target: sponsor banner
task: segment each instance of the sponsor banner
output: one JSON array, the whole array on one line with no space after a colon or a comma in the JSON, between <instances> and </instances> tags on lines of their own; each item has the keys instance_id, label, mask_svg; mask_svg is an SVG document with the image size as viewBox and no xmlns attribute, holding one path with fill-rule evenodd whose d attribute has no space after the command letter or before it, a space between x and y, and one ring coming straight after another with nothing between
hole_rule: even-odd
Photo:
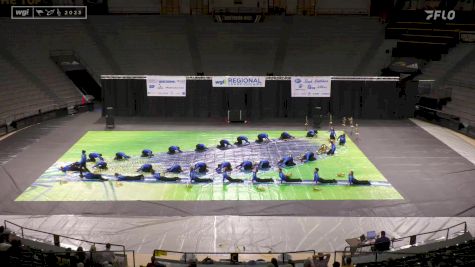
<instances>
[{"instance_id":1,"label":"sponsor banner","mask_svg":"<svg viewBox=\"0 0 475 267\"><path fill-rule=\"evenodd\" d=\"M475 31L461 31L460 34L460 40L463 42L471 43L475 43Z\"/></svg>"},{"instance_id":2,"label":"sponsor banner","mask_svg":"<svg viewBox=\"0 0 475 267\"><path fill-rule=\"evenodd\" d=\"M265 80L266 80L265 76L213 76L212 79L212 83L213 87L265 87Z\"/></svg>"},{"instance_id":3,"label":"sponsor banner","mask_svg":"<svg viewBox=\"0 0 475 267\"><path fill-rule=\"evenodd\" d=\"M331 91L331 76L301 76L297 77L291 77L291 97L330 97Z\"/></svg>"},{"instance_id":4,"label":"sponsor banner","mask_svg":"<svg viewBox=\"0 0 475 267\"><path fill-rule=\"evenodd\" d=\"M186 97L186 76L146 76L147 96L175 97Z\"/></svg>"}]
</instances>

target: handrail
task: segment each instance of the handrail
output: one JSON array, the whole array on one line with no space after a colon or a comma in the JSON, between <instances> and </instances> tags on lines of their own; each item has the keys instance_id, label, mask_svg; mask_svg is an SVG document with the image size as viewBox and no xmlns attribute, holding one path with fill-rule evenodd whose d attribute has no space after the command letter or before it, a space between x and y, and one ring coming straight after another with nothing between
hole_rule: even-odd
<instances>
[{"instance_id":1,"label":"handrail","mask_svg":"<svg viewBox=\"0 0 475 267\"><path fill-rule=\"evenodd\" d=\"M463 225L464 225L464 233L468 232L467 231L467 223L465 222L461 222L461 223L445 228L437 230L427 232L416 234L416 236L421 235L423 235L435 233L445 231L447 231L447 233L445 241L447 241L449 236L449 230L458 226ZM404 240L402 239L410 238L415 235L410 235L412 236L408 236L397 238L393 238L392 241L393 243L399 241Z\"/></svg>"},{"instance_id":2,"label":"handrail","mask_svg":"<svg viewBox=\"0 0 475 267\"><path fill-rule=\"evenodd\" d=\"M52 233L40 230L30 228L26 227L20 225L7 220L4 220L4 224L5 228L8 228L6 224L10 224L19 227L21 231L21 234L22 238L26 238L24 236L24 230L28 230L31 231L50 235L57 236L73 240L87 243L95 245L97 244L100 245L104 245L108 244L108 243L96 242L75 238L57 234ZM114 246L121 247L124 254L125 255L126 250L124 245L115 244L109 243L112 246Z\"/></svg>"},{"instance_id":3,"label":"handrail","mask_svg":"<svg viewBox=\"0 0 475 267\"><path fill-rule=\"evenodd\" d=\"M409 239L414 236L418 236L437 233L440 232L447 231L444 242L445 240L446 242L449 238L449 233L451 228L452 229L461 225L464 225L464 229L463 232L466 233L467 231L467 224L466 222L462 222L448 227L432 231L417 234L398 238L392 238L391 241L391 247L394 248L394 243L397 242L407 239ZM371 247L375 244L365 244L364 245L360 245L356 248L360 249L363 248ZM348 251L352 248L350 246L346 246L343 252L345 256ZM376 252L370 252L367 254L371 254ZM390 252L392 253L396 253L398 252ZM403 253L404 252L400 252L398 253Z\"/></svg>"},{"instance_id":4,"label":"handrail","mask_svg":"<svg viewBox=\"0 0 475 267\"><path fill-rule=\"evenodd\" d=\"M187 255L193 255L200 254L211 255L228 254L232 254L237 253L235 254L250 255L259 254L263 255L268 254L281 254L282 256L282 262L286 263L285 262L285 256L286 254L297 253L311 253L316 256L316 250L304 250L296 251L276 252L272 251L264 252L248 252L244 251L224 252L189 252L177 251L161 249L156 249L153 251L153 255L156 255L157 250L158 251L175 253L179 253L184 255L184 262L186 263L188 258Z\"/></svg>"},{"instance_id":5,"label":"handrail","mask_svg":"<svg viewBox=\"0 0 475 267\"><path fill-rule=\"evenodd\" d=\"M454 113L441 110L431 108L419 105L416 105L416 109L422 109L420 108L432 111L441 113L449 115L456 117L461 117L457 114L454 114ZM468 114L467 112L461 111L460 112Z\"/></svg>"}]
</instances>

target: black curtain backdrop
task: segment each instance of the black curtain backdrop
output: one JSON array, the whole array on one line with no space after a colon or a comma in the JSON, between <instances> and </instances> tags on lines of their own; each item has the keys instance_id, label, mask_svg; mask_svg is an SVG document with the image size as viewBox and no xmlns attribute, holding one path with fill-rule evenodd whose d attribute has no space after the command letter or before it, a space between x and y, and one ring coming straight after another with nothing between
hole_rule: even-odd
<instances>
[{"instance_id":1,"label":"black curtain backdrop","mask_svg":"<svg viewBox=\"0 0 475 267\"><path fill-rule=\"evenodd\" d=\"M325 115L330 113L336 118L352 116L356 118L373 119L391 119L412 117L416 100L416 88L409 87L404 89L399 88L398 83L389 81L332 81L331 98L291 98L290 81L266 81L266 88L213 88L210 80L195 80L187 81L187 97L146 97L146 79L102 79L102 86L104 107L113 107L115 116L147 116L175 118L224 118L227 114L227 110L242 110L248 119L291 118L303 118L307 115L310 119L315 113L315 107L321 107L321 113Z\"/></svg>"}]
</instances>

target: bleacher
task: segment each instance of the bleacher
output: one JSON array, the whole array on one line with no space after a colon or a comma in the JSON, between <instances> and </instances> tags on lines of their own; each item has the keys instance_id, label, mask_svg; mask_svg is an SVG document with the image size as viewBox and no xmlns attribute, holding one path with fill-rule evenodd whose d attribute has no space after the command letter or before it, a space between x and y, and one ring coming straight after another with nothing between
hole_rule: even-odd
<instances>
[{"instance_id":1,"label":"bleacher","mask_svg":"<svg viewBox=\"0 0 475 267\"><path fill-rule=\"evenodd\" d=\"M440 249L418 254L408 254L401 258L397 259L386 260L378 262L362 263L356 264L356 267L384 267L388 266L395 267L431 267L435 266L458 267L470 267L475 266L475 240L470 240L462 243Z\"/></svg>"},{"instance_id":2,"label":"bleacher","mask_svg":"<svg viewBox=\"0 0 475 267\"><path fill-rule=\"evenodd\" d=\"M462 87L453 85L451 87L452 90L451 101L447 103L447 105L443 107L443 111L456 116L459 117L461 122L470 125L475 126L475 88Z\"/></svg>"},{"instance_id":3,"label":"bleacher","mask_svg":"<svg viewBox=\"0 0 475 267\"><path fill-rule=\"evenodd\" d=\"M23 73L22 73L8 62L4 57L0 56L0 108L0 124L5 123L5 121L13 121L22 118L38 114L39 110L43 112L47 112L56 108L57 107L56 103L39 88L26 78Z\"/></svg>"}]
</instances>

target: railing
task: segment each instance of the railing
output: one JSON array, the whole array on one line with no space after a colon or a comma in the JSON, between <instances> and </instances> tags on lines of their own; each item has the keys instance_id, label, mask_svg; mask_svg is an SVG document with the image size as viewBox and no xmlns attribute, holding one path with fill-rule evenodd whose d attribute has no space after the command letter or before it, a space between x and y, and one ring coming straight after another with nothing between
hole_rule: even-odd
<instances>
[{"instance_id":1,"label":"railing","mask_svg":"<svg viewBox=\"0 0 475 267\"><path fill-rule=\"evenodd\" d=\"M33 229L19 225L5 219L4 224L5 228L11 229L16 235L18 230L22 238L30 239L34 241L38 239L38 242L53 244L59 247L61 243L64 247L75 248L80 246L84 243L91 245L103 245L110 244L112 249L115 247L118 248L117 251L121 251L126 258L126 250L124 245L113 244L109 243L95 242L90 241L61 235L39 230ZM24 234L28 231L32 231L35 235L31 235ZM60 242L65 241L67 242Z\"/></svg>"},{"instance_id":2,"label":"railing","mask_svg":"<svg viewBox=\"0 0 475 267\"><path fill-rule=\"evenodd\" d=\"M53 254L60 266L69 266L72 262L76 263L81 262L90 266L96 266L98 265L103 266L104 261L111 262L112 266L121 267L135 267L135 250L125 250L132 255L132 259L130 266L127 259L116 253L121 251L73 251L69 250L62 252L45 251L37 248L29 248L22 251L21 255L12 256L7 251L0 251L0 258L5 259L9 259L11 266L29 266L46 267L50 266L48 261ZM111 252L113 256L111 258Z\"/></svg>"},{"instance_id":3,"label":"railing","mask_svg":"<svg viewBox=\"0 0 475 267\"><path fill-rule=\"evenodd\" d=\"M260 14L264 13L264 9L263 8L253 7L213 7L212 11L214 15L215 14Z\"/></svg>"},{"instance_id":4,"label":"railing","mask_svg":"<svg viewBox=\"0 0 475 267\"><path fill-rule=\"evenodd\" d=\"M307 250L287 252L246 252L244 246L242 251L230 252L186 252L167 250L154 250L154 256L161 261L165 261L177 263L186 263L192 261L197 261L201 262L207 258L211 258L215 263L224 264L238 264L237 259L240 262L244 260L247 262L252 261L258 262L262 260L270 261L272 257L278 259L283 263L287 262L290 259L295 262L302 262L309 257L316 255L316 250ZM234 257L237 261L231 261ZM300 259L297 255L303 256Z\"/></svg>"},{"instance_id":5,"label":"railing","mask_svg":"<svg viewBox=\"0 0 475 267\"><path fill-rule=\"evenodd\" d=\"M394 249L400 249L412 246L416 244L424 244L428 241L445 241L445 242L449 239L451 232L455 228L459 228L459 226L463 226L463 230L459 230L458 233L462 232L463 234L467 233L467 222L463 222L446 228L417 234L398 238L393 238L391 241L391 247ZM367 244L359 245L354 253L350 253L351 254L363 255L378 254L370 249L374 247L374 243L372 244ZM355 247L346 246L343 252L345 257L349 252L351 252L351 248ZM423 241L417 243L417 238L426 235L431 235ZM400 243L404 241L407 243L403 245L399 245L395 246L396 243ZM438 233L444 234L440 237L434 238ZM395 252L390 252L391 254L400 252ZM364 252L365 248L369 250ZM457 233L456 231L451 234ZM414 254L413 252L409 254Z\"/></svg>"}]
</instances>

